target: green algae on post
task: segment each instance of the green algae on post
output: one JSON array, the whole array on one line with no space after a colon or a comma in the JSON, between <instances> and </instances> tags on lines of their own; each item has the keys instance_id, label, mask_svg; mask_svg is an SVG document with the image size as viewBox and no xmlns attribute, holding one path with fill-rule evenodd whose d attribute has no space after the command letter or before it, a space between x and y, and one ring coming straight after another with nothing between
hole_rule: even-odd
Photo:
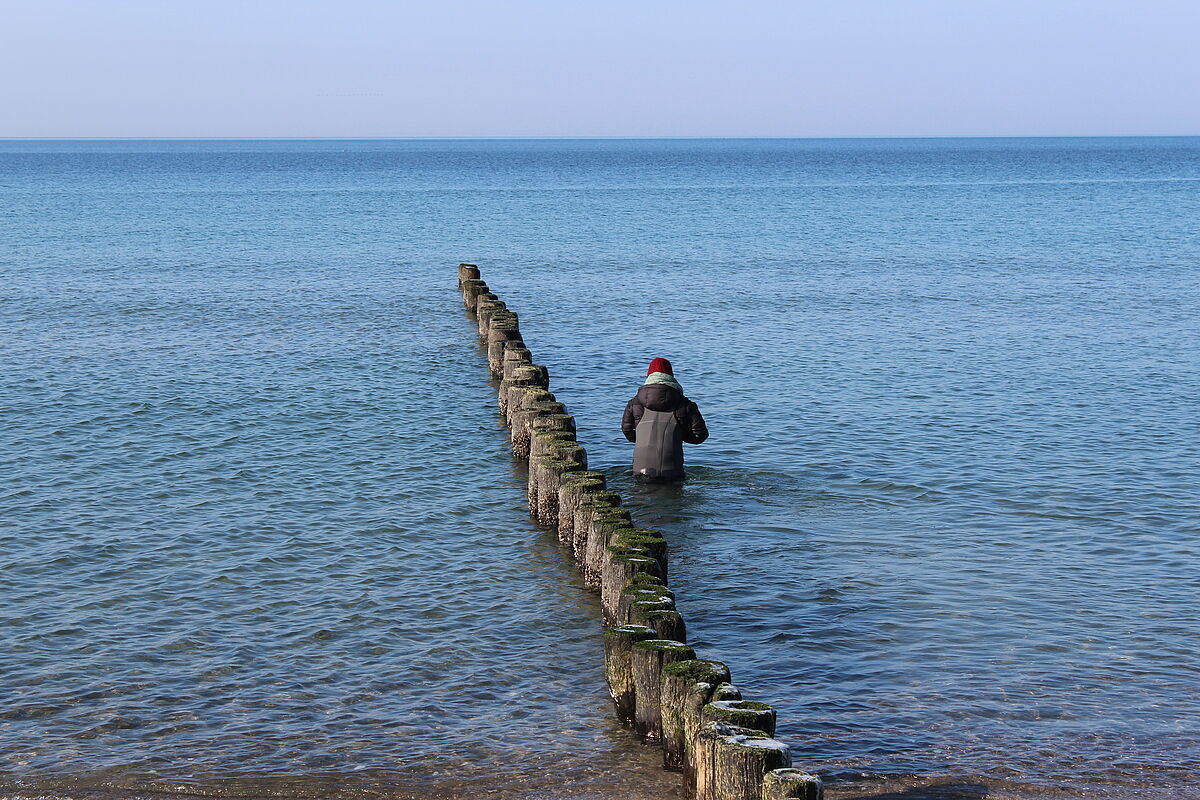
<instances>
[{"instance_id":1,"label":"green algae on post","mask_svg":"<svg viewBox=\"0 0 1200 800\"><path fill-rule=\"evenodd\" d=\"M660 572L665 580L668 576L667 569L667 543L658 531L641 528L634 528L620 531L610 540L613 545L625 547L639 547L660 562Z\"/></svg>"},{"instance_id":2,"label":"green algae on post","mask_svg":"<svg viewBox=\"0 0 1200 800\"><path fill-rule=\"evenodd\" d=\"M574 517L582 492L591 489L604 489L606 484L603 474L595 471L581 471L564 476L559 492L559 512L558 531L560 543L571 549L573 558L576 557L574 553Z\"/></svg>"},{"instance_id":3,"label":"green algae on post","mask_svg":"<svg viewBox=\"0 0 1200 800\"><path fill-rule=\"evenodd\" d=\"M575 459L559 457L565 451L563 447L552 451L548 456L541 456L534 460L532 474L536 479L537 491L535 501L536 508L532 509L538 522L556 531L558 521L558 494L564 475L585 470L586 464L580 465Z\"/></svg>"},{"instance_id":4,"label":"green algae on post","mask_svg":"<svg viewBox=\"0 0 1200 800\"><path fill-rule=\"evenodd\" d=\"M573 522L574 542L572 549L576 556L577 562L585 573L585 582L587 577L584 565L587 557L589 536L593 517L604 510L619 508L621 501L619 496L607 490L588 489L580 493Z\"/></svg>"},{"instance_id":5,"label":"green algae on post","mask_svg":"<svg viewBox=\"0 0 1200 800\"><path fill-rule=\"evenodd\" d=\"M532 353L526 346L510 346L505 349L502 370L502 377L506 378L510 377L512 372L518 367L532 364Z\"/></svg>"},{"instance_id":6,"label":"green algae on post","mask_svg":"<svg viewBox=\"0 0 1200 800\"><path fill-rule=\"evenodd\" d=\"M770 736L774 736L777 717L775 709L766 703L742 700L714 700L703 708L701 716L702 722L720 722L735 726L763 731Z\"/></svg>"},{"instance_id":7,"label":"green algae on post","mask_svg":"<svg viewBox=\"0 0 1200 800\"><path fill-rule=\"evenodd\" d=\"M605 620L610 623L617 619L620 606L620 596L624 588L642 572L657 576L661 574L658 561L638 548L627 548L611 547L606 549L602 567L600 591L602 608Z\"/></svg>"},{"instance_id":8,"label":"green algae on post","mask_svg":"<svg viewBox=\"0 0 1200 800\"><path fill-rule=\"evenodd\" d=\"M664 608L656 603L634 603L628 624L639 624L646 625L655 629L660 638L686 642L686 628L682 615L676 610L672 608Z\"/></svg>"},{"instance_id":9,"label":"green algae on post","mask_svg":"<svg viewBox=\"0 0 1200 800\"><path fill-rule=\"evenodd\" d=\"M674 594L662 584L660 576L653 576L641 573L628 583L622 591L618 600L616 618L623 624L631 622L630 616L633 605L639 603L652 603L663 608L674 608Z\"/></svg>"},{"instance_id":10,"label":"green algae on post","mask_svg":"<svg viewBox=\"0 0 1200 800\"><path fill-rule=\"evenodd\" d=\"M767 772L791 766L790 750L786 744L770 737L765 732L716 722L709 722L702 726L695 740L696 751L695 768L695 800L760 800L762 785Z\"/></svg>"},{"instance_id":11,"label":"green algae on post","mask_svg":"<svg viewBox=\"0 0 1200 800\"><path fill-rule=\"evenodd\" d=\"M477 322L479 338L482 344L487 342L489 326L494 314L507 309L506 304L501 301L491 292L477 296L475 311Z\"/></svg>"},{"instance_id":12,"label":"green algae on post","mask_svg":"<svg viewBox=\"0 0 1200 800\"><path fill-rule=\"evenodd\" d=\"M550 430L544 429L539 430L536 423L538 418L544 415L537 415L530 418L531 437L530 456L535 457L547 454L556 444L564 442L576 443L576 431L564 429Z\"/></svg>"},{"instance_id":13,"label":"green algae on post","mask_svg":"<svg viewBox=\"0 0 1200 800\"><path fill-rule=\"evenodd\" d=\"M693 780L694 766L689 754L694 751L693 742L701 726L702 708L710 702L717 686L730 682L729 668L723 662L702 659L675 662L663 668L660 706L662 719L664 767L671 769L682 769L685 773L685 785L690 785Z\"/></svg>"},{"instance_id":14,"label":"green algae on post","mask_svg":"<svg viewBox=\"0 0 1200 800\"><path fill-rule=\"evenodd\" d=\"M507 423L511 425L511 410L516 389L529 387L545 389L547 388L543 372L534 365L524 365L514 369L504 377L502 377L498 391L498 404L500 412ZM504 361L507 369L508 362Z\"/></svg>"},{"instance_id":15,"label":"green algae on post","mask_svg":"<svg viewBox=\"0 0 1200 800\"><path fill-rule=\"evenodd\" d=\"M519 329L519 325L516 315L508 312L493 312L488 327L487 349L489 373L493 376L499 378L502 374L502 370L504 350L508 347L510 343L517 342L514 346L524 347Z\"/></svg>"},{"instance_id":16,"label":"green algae on post","mask_svg":"<svg viewBox=\"0 0 1200 800\"><path fill-rule=\"evenodd\" d=\"M823 784L819 777L805 772L802 770L788 767L772 770L763 776L761 800L823 800Z\"/></svg>"},{"instance_id":17,"label":"green algae on post","mask_svg":"<svg viewBox=\"0 0 1200 800\"><path fill-rule=\"evenodd\" d=\"M607 557L606 552L618 533L623 530L632 529L632 521L629 511L622 507L615 506L607 508L596 507L587 522L587 528L583 531L582 554L578 561L579 567L584 579L585 585L594 590L601 590L603 581L604 564Z\"/></svg>"},{"instance_id":18,"label":"green algae on post","mask_svg":"<svg viewBox=\"0 0 1200 800\"><path fill-rule=\"evenodd\" d=\"M691 647L679 641L660 639L647 639L634 644L632 650L632 669L636 696L634 722L635 731L649 741L659 742L662 738L661 697L662 669L673 662L695 659L695 652Z\"/></svg>"},{"instance_id":19,"label":"green algae on post","mask_svg":"<svg viewBox=\"0 0 1200 800\"><path fill-rule=\"evenodd\" d=\"M729 700L743 700L741 691L737 686L731 683L725 683L717 686L713 694L713 699L722 701Z\"/></svg>"},{"instance_id":20,"label":"green algae on post","mask_svg":"<svg viewBox=\"0 0 1200 800\"><path fill-rule=\"evenodd\" d=\"M572 415L565 413L539 415L532 420L532 426L535 433L543 431L549 432L560 431L566 431L576 434L576 424L575 419ZM537 385L547 387L544 376Z\"/></svg>"},{"instance_id":21,"label":"green algae on post","mask_svg":"<svg viewBox=\"0 0 1200 800\"><path fill-rule=\"evenodd\" d=\"M634 716L636 704L636 692L632 668L632 649L638 642L654 639L656 635L653 629L645 626L631 625L611 627L604 632L605 664L605 675L615 706L616 715L622 720L631 721Z\"/></svg>"}]
</instances>

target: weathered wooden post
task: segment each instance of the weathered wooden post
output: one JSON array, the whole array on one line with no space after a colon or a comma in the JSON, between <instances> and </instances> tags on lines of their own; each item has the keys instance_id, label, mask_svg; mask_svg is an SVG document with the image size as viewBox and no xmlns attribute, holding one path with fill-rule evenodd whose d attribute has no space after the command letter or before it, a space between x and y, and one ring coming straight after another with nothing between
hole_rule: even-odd
<instances>
[{"instance_id":1,"label":"weathered wooden post","mask_svg":"<svg viewBox=\"0 0 1200 800\"><path fill-rule=\"evenodd\" d=\"M546 390L535 387L524 387L511 390L509 396L508 421L511 427L510 435L514 457L524 460L529 458L530 454L532 431L532 418L543 414L560 413L564 410L562 404L556 402L553 394Z\"/></svg>"},{"instance_id":2,"label":"weathered wooden post","mask_svg":"<svg viewBox=\"0 0 1200 800\"><path fill-rule=\"evenodd\" d=\"M594 471L585 471L565 474L559 493L559 514L558 531L560 543L573 550L574 540L574 518L580 498L584 492L590 489L605 490L606 482L602 473Z\"/></svg>"},{"instance_id":3,"label":"weathered wooden post","mask_svg":"<svg viewBox=\"0 0 1200 800\"><path fill-rule=\"evenodd\" d=\"M623 526L618 530L611 531L610 545L642 548L659 562L659 574L665 582L668 578L667 565L667 543L661 532L654 529Z\"/></svg>"},{"instance_id":4,"label":"weathered wooden post","mask_svg":"<svg viewBox=\"0 0 1200 800\"><path fill-rule=\"evenodd\" d=\"M702 708L710 702L717 686L730 682L730 671L724 663L711 660L684 660L667 665L662 671L661 710L663 737L664 767L671 769L694 770L688 756L693 741L700 729ZM690 777L684 780L691 783Z\"/></svg>"},{"instance_id":5,"label":"weathered wooden post","mask_svg":"<svg viewBox=\"0 0 1200 800\"><path fill-rule=\"evenodd\" d=\"M504 416L505 425L512 425L511 413L510 408L512 404L511 388L518 385L530 387L550 392L550 374L546 373L546 368L538 363L528 363L513 370L511 378L500 380L500 386L498 398L500 405L500 411ZM504 380L508 380L508 386L505 386Z\"/></svg>"},{"instance_id":6,"label":"weathered wooden post","mask_svg":"<svg viewBox=\"0 0 1200 800\"><path fill-rule=\"evenodd\" d=\"M604 633L605 657L605 677L615 704L617 717L628 722L634 718L636 693L632 665L632 649L638 642L653 639L655 635L653 629L643 626L626 625L609 628Z\"/></svg>"},{"instance_id":7,"label":"weathered wooden post","mask_svg":"<svg viewBox=\"0 0 1200 800\"><path fill-rule=\"evenodd\" d=\"M582 491L577 506L573 523L574 541L572 549L582 572L583 560L586 556L589 534L593 517L597 514L607 510L614 510L620 508L621 499L617 494L604 490L593 490Z\"/></svg>"},{"instance_id":8,"label":"weathered wooden post","mask_svg":"<svg viewBox=\"0 0 1200 800\"><path fill-rule=\"evenodd\" d=\"M577 562L586 587L602 593L605 563L608 557L608 547L614 544L619 533L628 530L633 530L631 516L627 508L595 508L591 516L585 536L586 540L582 556ZM655 574L662 578L661 568Z\"/></svg>"},{"instance_id":9,"label":"weathered wooden post","mask_svg":"<svg viewBox=\"0 0 1200 800\"><path fill-rule=\"evenodd\" d=\"M480 272L477 265L468 263L460 263L458 266L458 288L461 290L465 281L480 278Z\"/></svg>"},{"instance_id":10,"label":"weathered wooden post","mask_svg":"<svg viewBox=\"0 0 1200 800\"><path fill-rule=\"evenodd\" d=\"M528 419L536 414L528 407L533 404L529 399L532 392L536 396L545 391L537 387L524 387L514 386L509 388L506 412L506 423L510 428L509 433L513 458L520 460L528 460L531 443L531 430Z\"/></svg>"},{"instance_id":11,"label":"weathered wooden post","mask_svg":"<svg viewBox=\"0 0 1200 800\"><path fill-rule=\"evenodd\" d=\"M506 304L501 301L492 292L477 295L475 311L480 343L487 343L489 324L495 312L506 311Z\"/></svg>"},{"instance_id":12,"label":"weathered wooden post","mask_svg":"<svg viewBox=\"0 0 1200 800\"><path fill-rule=\"evenodd\" d=\"M510 418L509 410L512 404L512 391L517 387L531 387L543 389L547 388L548 377L544 368L539 365L526 365L514 369L509 377L503 378L498 389L498 403L500 412L507 424Z\"/></svg>"},{"instance_id":13,"label":"weathered wooden post","mask_svg":"<svg viewBox=\"0 0 1200 800\"><path fill-rule=\"evenodd\" d=\"M661 577L642 574L626 585L619 598L616 619L622 624L629 624L634 605L640 604L644 607L654 607L668 609L675 609L675 597L673 592L663 585Z\"/></svg>"},{"instance_id":14,"label":"weathered wooden post","mask_svg":"<svg viewBox=\"0 0 1200 800\"><path fill-rule=\"evenodd\" d=\"M662 737L661 695L662 669L673 662L695 659L695 653L692 648L682 642L660 639L646 639L633 644L631 661L636 696L634 723L635 731L650 741L660 741Z\"/></svg>"},{"instance_id":15,"label":"weathered wooden post","mask_svg":"<svg viewBox=\"0 0 1200 800\"><path fill-rule=\"evenodd\" d=\"M742 700L742 694L739 688L735 685L731 683L719 684L713 694L713 700L720 700L724 701L731 700Z\"/></svg>"},{"instance_id":16,"label":"weathered wooden post","mask_svg":"<svg viewBox=\"0 0 1200 800\"><path fill-rule=\"evenodd\" d=\"M610 624L616 620L616 602L621 590L611 588L615 586L623 587L634 580L641 574L647 574L658 576L658 561L637 548L614 547L607 548L607 555L604 562L601 592L601 603L605 621Z\"/></svg>"},{"instance_id":17,"label":"weathered wooden post","mask_svg":"<svg viewBox=\"0 0 1200 800\"><path fill-rule=\"evenodd\" d=\"M548 433L555 432L568 432L572 435L570 440L575 441L577 432L575 419L572 415L565 413L559 414L545 414L532 418L530 422L534 436L544 432ZM545 375L539 376L539 380L543 379Z\"/></svg>"},{"instance_id":18,"label":"weathered wooden post","mask_svg":"<svg viewBox=\"0 0 1200 800\"><path fill-rule=\"evenodd\" d=\"M761 800L823 800L823 785L819 777L791 767L772 770L765 774L762 785Z\"/></svg>"},{"instance_id":19,"label":"weathered wooden post","mask_svg":"<svg viewBox=\"0 0 1200 800\"><path fill-rule=\"evenodd\" d=\"M527 498L529 511L533 517L538 518L539 500L542 489L542 474L539 470L540 459L551 454L558 445L577 445L574 432L563 430L548 431L534 432L531 438L529 457ZM584 455L582 467L586 468L586 455ZM555 491L555 503L557 503L557 485ZM532 427L535 418L528 422ZM546 491L550 490L547 484Z\"/></svg>"},{"instance_id":20,"label":"weathered wooden post","mask_svg":"<svg viewBox=\"0 0 1200 800\"><path fill-rule=\"evenodd\" d=\"M773 737L775 733L777 715L775 709L769 704L738 699L740 700L713 700L702 709L701 719L702 723L719 722L739 727L759 730Z\"/></svg>"},{"instance_id":21,"label":"weathered wooden post","mask_svg":"<svg viewBox=\"0 0 1200 800\"><path fill-rule=\"evenodd\" d=\"M538 522L555 530L558 523L558 496L564 473L587 471L586 453L582 447L572 443L563 443L546 454L532 460L532 474L536 476L536 508L532 509Z\"/></svg>"},{"instance_id":22,"label":"weathered wooden post","mask_svg":"<svg viewBox=\"0 0 1200 800\"><path fill-rule=\"evenodd\" d=\"M486 282L480 279L469 279L463 282L462 287L464 301L464 305L473 315L476 305L478 296L488 292L488 288Z\"/></svg>"},{"instance_id":23,"label":"weathered wooden post","mask_svg":"<svg viewBox=\"0 0 1200 800\"><path fill-rule=\"evenodd\" d=\"M686 642L686 626L682 616L678 611L672 608L664 608L658 603L648 603L643 601L633 604L628 624L639 624L654 628L660 638Z\"/></svg>"},{"instance_id":24,"label":"weathered wooden post","mask_svg":"<svg viewBox=\"0 0 1200 800\"><path fill-rule=\"evenodd\" d=\"M772 770L789 767L791 763L789 746L761 731L733 726L718 722L709 722L702 726L695 740L696 753L695 800L760 800L765 775Z\"/></svg>"},{"instance_id":25,"label":"weathered wooden post","mask_svg":"<svg viewBox=\"0 0 1200 800\"><path fill-rule=\"evenodd\" d=\"M601 603L606 621L611 622L620 618L621 595L637 573L649 573L665 580L662 569L665 540L626 535L634 529L617 530L612 544L606 547L598 568ZM592 538L599 539L605 536L605 526L593 525L598 528ZM647 559L654 563L648 565L641 563ZM634 556L638 560L634 561L626 556Z\"/></svg>"},{"instance_id":26,"label":"weathered wooden post","mask_svg":"<svg viewBox=\"0 0 1200 800\"><path fill-rule=\"evenodd\" d=\"M505 350L502 368L502 379L510 378L512 373L516 368L533 364L531 351L526 347L519 347L510 345Z\"/></svg>"},{"instance_id":27,"label":"weathered wooden post","mask_svg":"<svg viewBox=\"0 0 1200 800\"><path fill-rule=\"evenodd\" d=\"M553 429L541 429L537 428L538 418L543 415L539 415L530 419L529 423L532 429L531 437L530 456L535 457L547 454L552 449L563 443L577 444L575 431L564 427Z\"/></svg>"},{"instance_id":28,"label":"weathered wooden post","mask_svg":"<svg viewBox=\"0 0 1200 800\"><path fill-rule=\"evenodd\" d=\"M493 312L488 329L488 366L490 374L495 377L500 377L502 373L503 357L505 349L513 342L519 343L513 346L524 346L521 337L517 316L508 311L503 312Z\"/></svg>"}]
</instances>

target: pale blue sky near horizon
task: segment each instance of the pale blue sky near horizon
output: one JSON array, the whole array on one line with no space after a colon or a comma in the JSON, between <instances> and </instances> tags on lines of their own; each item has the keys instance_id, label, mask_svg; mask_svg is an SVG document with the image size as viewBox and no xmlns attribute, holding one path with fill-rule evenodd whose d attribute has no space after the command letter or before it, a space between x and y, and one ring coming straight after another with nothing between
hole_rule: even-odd
<instances>
[{"instance_id":1,"label":"pale blue sky near horizon","mask_svg":"<svg viewBox=\"0 0 1200 800\"><path fill-rule=\"evenodd\" d=\"M842 0L838 2L689 0L619 0L590 4L543 0L404 2L377 0L211 0L183 3L142 0L3 0L0 33L0 137L227 137L762 136L766 137L1200 135L1200 0Z\"/></svg>"}]
</instances>

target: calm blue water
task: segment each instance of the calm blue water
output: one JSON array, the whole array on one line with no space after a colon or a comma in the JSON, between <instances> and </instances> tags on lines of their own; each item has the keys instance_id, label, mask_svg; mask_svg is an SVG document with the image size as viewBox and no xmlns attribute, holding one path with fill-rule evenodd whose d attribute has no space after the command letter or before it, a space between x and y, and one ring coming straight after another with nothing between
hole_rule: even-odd
<instances>
[{"instance_id":1,"label":"calm blue water","mask_svg":"<svg viewBox=\"0 0 1200 800\"><path fill-rule=\"evenodd\" d=\"M469 790L535 797L672 797L675 781L607 715L596 612L548 535L530 525L472 332L454 288L455 264L472 260L521 317L526 339L578 421L593 464L607 470L642 522L663 527L672 543L672 581L698 651L727 661L745 694L774 703L797 763L826 775L836 798L937 785L956 796L1195 797L1200 765L1199 483L1200 139L830 141L390 141L0 142L0 622L0 790L10 795L459 796ZM638 490L624 476L630 452L616 426L649 358L667 355L714 434L688 454L692 480L680 489Z\"/></svg>"}]
</instances>

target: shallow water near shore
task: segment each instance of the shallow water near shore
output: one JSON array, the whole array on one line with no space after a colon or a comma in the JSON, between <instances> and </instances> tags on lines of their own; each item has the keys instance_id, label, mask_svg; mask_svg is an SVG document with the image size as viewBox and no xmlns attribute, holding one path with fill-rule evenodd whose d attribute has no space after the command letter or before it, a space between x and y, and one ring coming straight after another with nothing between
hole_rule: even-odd
<instances>
[{"instance_id":1,"label":"shallow water near shore","mask_svg":"<svg viewBox=\"0 0 1200 800\"><path fill-rule=\"evenodd\" d=\"M481 357L454 286L456 263L476 260L493 289L521 314L524 337L579 423L581 440L641 521L669 536L673 584L697 651L726 661L746 696L774 703L796 763L825 776L831 797L1195 797L1200 764L1198 378L1200 139L693 141L0 142L0 342L6 367L0 378L0 570L7 646L0 651L0 794L27 797L410 797L673 797L678 780L609 716L596 609L548 535L530 524ZM681 487L634 486L618 418L651 356L667 356L710 422L711 441L688 450L690 480Z\"/></svg>"}]
</instances>

